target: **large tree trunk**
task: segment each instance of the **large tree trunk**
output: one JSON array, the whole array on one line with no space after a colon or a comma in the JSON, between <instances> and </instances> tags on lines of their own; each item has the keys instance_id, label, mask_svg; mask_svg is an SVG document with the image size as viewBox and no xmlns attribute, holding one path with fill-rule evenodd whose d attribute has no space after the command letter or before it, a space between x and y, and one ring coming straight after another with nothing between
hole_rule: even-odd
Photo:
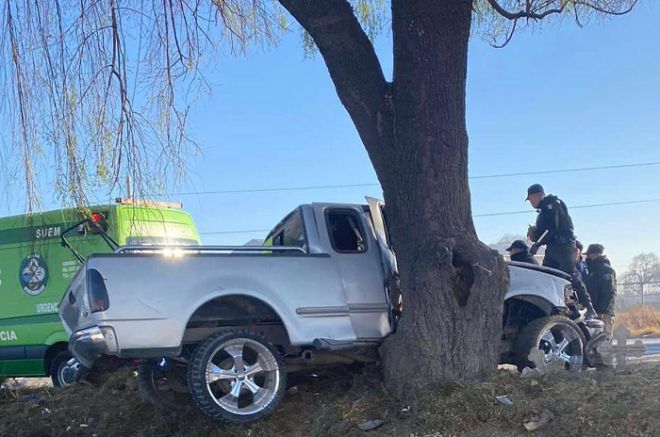
<instances>
[{"instance_id":1,"label":"large tree trunk","mask_svg":"<svg viewBox=\"0 0 660 437\"><path fill-rule=\"evenodd\" d=\"M394 154L387 167L378 171L384 191L393 241L399 263L403 295L403 316L397 332L382 347L386 382L400 394L438 382L479 378L493 371L499 358L503 298L509 280L502 258L478 241L472 219L467 171L468 151L465 99L468 42L471 20L471 2L467 0L440 2L436 0L392 0L394 49Z\"/></svg>"},{"instance_id":2,"label":"large tree trunk","mask_svg":"<svg viewBox=\"0 0 660 437\"><path fill-rule=\"evenodd\" d=\"M499 358L503 299L508 283L508 274L502 258L479 241L472 222L467 169L468 142L465 119L465 98L468 42L472 10L472 0L391 0L394 46L394 83L386 83L372 47L356 20L346 0L279 0L313 37L326 63L340 98L353 120L369 154L384 191L389 225L399 265L403 295L403 315L397 331L382 347L386 383L397 395L405 397L436 383L479 378L493 371Z\"/></svg>"}]
</instances>

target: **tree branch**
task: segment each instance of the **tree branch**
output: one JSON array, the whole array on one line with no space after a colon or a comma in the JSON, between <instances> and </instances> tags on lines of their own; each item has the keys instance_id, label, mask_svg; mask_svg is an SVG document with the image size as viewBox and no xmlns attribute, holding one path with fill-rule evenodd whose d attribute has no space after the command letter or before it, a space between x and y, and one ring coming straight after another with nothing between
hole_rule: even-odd
<instances>
[{"instance_id":1,"label":"tree branch","mask_svg":"<svg viewBox=\"0 0 660 437\"><path fill-rule=\"evenodd\" d=\"M549 15L563 12L564 9L567 3L562 2L559 8L548 9L541 13L535 13L531 6L531 2L526 2L526 9L515 12L508 11L495 0L487 0L488 2L495 11L502 16L510 20L516 20L522 18L537 19L539 20L544 18Z\"/></svg>"},{"instance_id":2,"label":"tree branch","mask_svg":"<svg viewBox=\"0 0 660 437\"><path fill-rule=\"evenodd\" d=\"M354 122L367 150L377 147L383 136L391 133L391 128L382 129L381 123L388 106L387 102L388 86L373 46L356 17L351 6L347 0L279 0L282 5L303 27L312 37L325 61L339 97Z\"/></svg>"},{"instance_id":3,"label":"tree branch","mask_svg":"<svg viewBox=\"0 0 660 437\"><path fill-rule=\"evenodd\" d=\"M556 14L560 14L565 11L567 6L572 5L575 9L579 6L591 9L597 12L609 15L624 15L630 12L638 1L633 0L628 7L619 10L605 6L601 6L597 0L593 1L587 0L577 0L569 1L561 0L558 7L545 9L552 2L547 2L541 7L534 7L535 2L531 0L525 1L525 8L515 12L508 10L500 4L499 0L487 0L493 10L503 17L510 20L517 20L521 18L525 18L535 20L540 20L550 15Z\"/></svg>"}]
</instances>

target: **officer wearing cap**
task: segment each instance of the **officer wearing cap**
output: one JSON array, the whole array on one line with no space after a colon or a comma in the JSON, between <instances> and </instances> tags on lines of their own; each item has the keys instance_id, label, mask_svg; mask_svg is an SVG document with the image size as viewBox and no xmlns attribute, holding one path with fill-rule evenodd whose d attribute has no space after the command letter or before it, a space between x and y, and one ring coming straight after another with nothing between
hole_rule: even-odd
<instances>
[{"instance_id":1,"label":"officer wearing cap","mask_svg":"<svg viewBox=\"0 0 660 437\"><path fill-rule=\"evenodd\" d=\"M509 252L511 261L527 263L538 265L538 263L534 257L530 254L528 245L522 240L514 240L510 246L505 250Z\"/></svg>"},{"instance_id":2,"label":"officer wearing cap","mask_svg":"<svg viewBox=\"0 0 660 437\"><path fill-rule=\"evenodd\" d=\"M592 244L588 246L586 254L587 259L586 262L588 267L587 286L593 300L593 305L599 317L605 324L605 332L609 339L612 335L614 315L614 307L616 292L616 277L615 270L611 267L609 259L604 254L604 247L600 244Z\"/></svg>"},{"instance_id":3,"label":"officer wearing cap","mask_svg":"<svg viewBox=\"0 0 660 437\"><path fill-rule=\"evenodd\" d=\"M577 293L579 302L586 308L588 317L595 317L596 313L593 308L589 294L576 268L576 239L574 233L573 223L565 203L555 195L546 195L543 187L539 184L535 184L528 187L526 200L538 211L538 215L535 226L530 226L528 232L528 238L535 242L530 251L534 255L541 245L546 245L543 266L554 268L565 272L571 276L573 287Z\"/></svg>"}]
</instances>

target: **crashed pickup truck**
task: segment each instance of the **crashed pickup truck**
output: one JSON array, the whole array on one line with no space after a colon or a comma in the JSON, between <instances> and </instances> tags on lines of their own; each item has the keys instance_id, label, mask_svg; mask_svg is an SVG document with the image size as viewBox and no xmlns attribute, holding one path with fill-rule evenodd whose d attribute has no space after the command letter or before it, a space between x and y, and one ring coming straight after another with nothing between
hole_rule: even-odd
<instances>
[{"instance_id":1,"label":"crashed pickup truck","mask_svg":"<svg viewBox=\"0 0 660 437\"><path fill-rule=\"evenodd\" d=\"M158 405L173 408L190 399L209 416L222 421L247 423L272 413L285 393L287 372L312 367L377 359L377 347L395 328L400 313L396 261L388 239L383 203L369 198L366 205L316 203L299 206L274 227L261 246L120 247L112 253L90 256L70 285L60 305L60 316L70 336L70 350L85 369L112 368L117 365L140 363L137 382L145 398ZM601 327L587 324L577 311L572 311L573 293L567 274L527 264L510 263L510 285L504 305L502 362L515 364L520 368L533 365L528 358L532 349L540 348L549 360L560 359L569 370L580 370L589 363L588 341Z\"/></svg>"}]
</instances>

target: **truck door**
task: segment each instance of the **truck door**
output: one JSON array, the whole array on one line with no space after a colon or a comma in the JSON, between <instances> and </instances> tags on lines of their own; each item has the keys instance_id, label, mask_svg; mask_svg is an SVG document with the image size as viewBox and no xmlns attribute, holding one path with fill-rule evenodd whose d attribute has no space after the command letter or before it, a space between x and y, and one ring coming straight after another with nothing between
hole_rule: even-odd
<instances>
[{"instance_id":1,"label":"truck door","mask_svg":"<svg viewBox=\"0 0 660 437\"><path fill-rule=\"evenodd\" d=\"M317 222L326 224L326 231L321 233L321 238L327 242L327 247L331 248L331 255L337 267L345 293L347 306L356 337L362 340L374 340L382 338L390 332L389 307L384 291L385 287L385 278L382 266L379 244L365 219L365 213L358 207L327 207L322 210L323 218L317 217Z\"/></svg>"},{"instance_id":2,"label":"truck door","mask_svg":"<svg viewBox=\"0 0 660 437\"><path fill-rule=\"evenodd\" d=\"M381 200L369 197L366 197L372 226L380 247L381 257L381 261L386 281L386 288L385 290L386 298L391 310L391 326L395 328L401 313L403 304L399 280L398 268L395 253L390 243L389 234L385 217L384 204Z\"/></svg>"},{"instance_id":3,"label":"truck door","mask_svg":"<svg viewBox=\"0 0 660 437\"><path fill-rule=\"evenodd\" d=\"M382 261L384 270L387 275L398 275L398 270L395 255L389 241L389 236L384 214L384 203L376 198L366 197L369 209L369 213L376 238L381 249Z\"/></svg>"}]
</instances>

